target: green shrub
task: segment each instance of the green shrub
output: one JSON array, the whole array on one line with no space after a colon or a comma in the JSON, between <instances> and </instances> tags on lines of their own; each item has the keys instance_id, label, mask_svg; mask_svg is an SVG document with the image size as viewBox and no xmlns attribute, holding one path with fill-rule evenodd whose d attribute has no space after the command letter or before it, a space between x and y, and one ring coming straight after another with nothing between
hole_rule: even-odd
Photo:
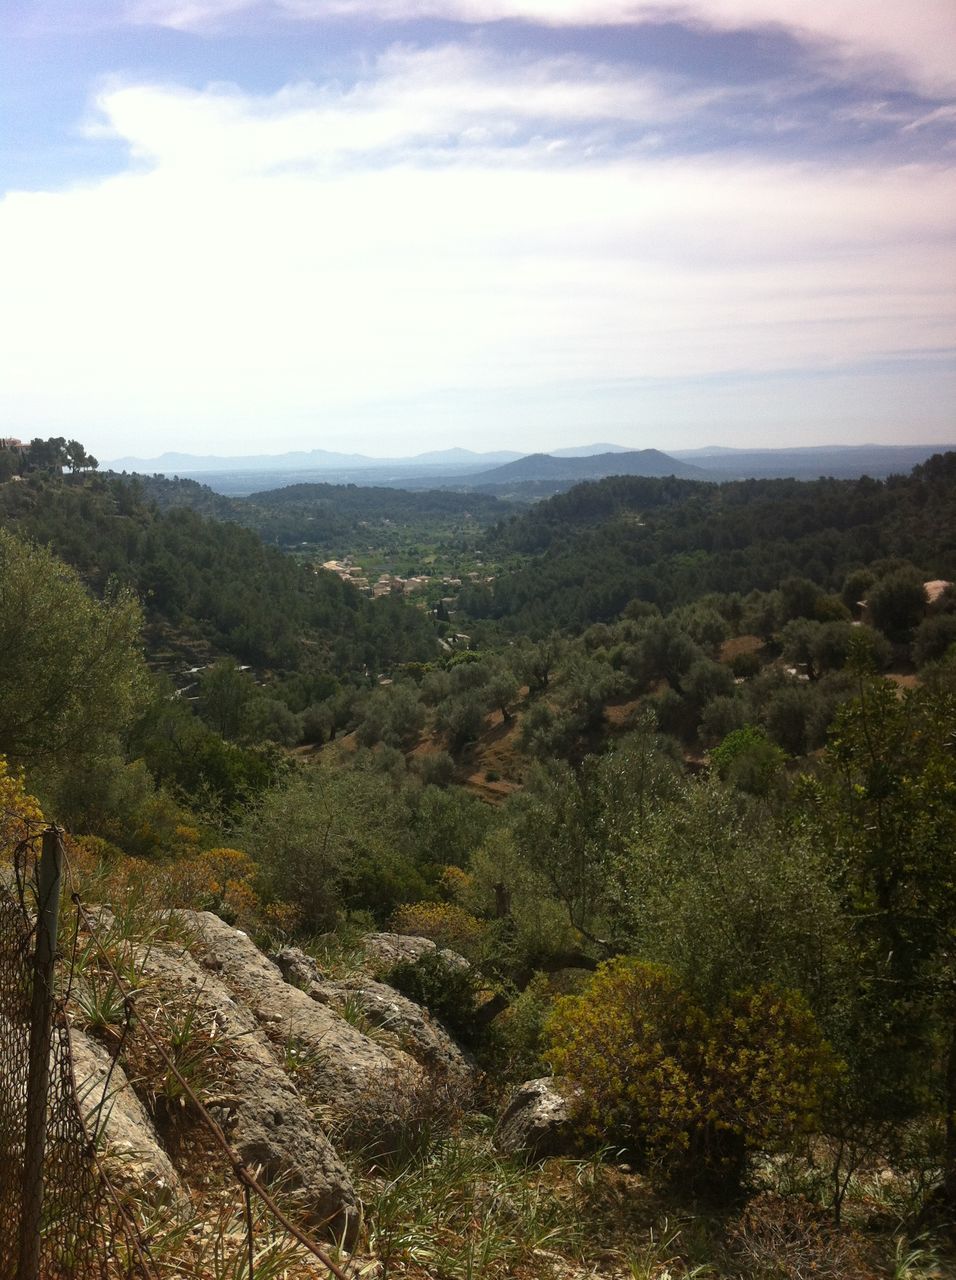
<instances>
[{"instance_id":1,"label":"green shrub","mask_svg":"<svg viewBox=\"0 0 956 1280\"><path fill-rule=\"evenodd\" d=\"M756 652L745 652L735 655L731 662L731 670L736 678L748 678L757 674L761 666L760 658Z\"/></svg>"},{"instance_id":2,"label":"green shrub","mask_svg":"<svg viewBox=\"0 0 956 1280\"><path fill-rule=\"evenodd\" d=\"M743 791L758 795L766 795L780 774L785 758L784 752L772 743L761 729L752 725L745 725L728 734L710 753L711 764L721 778Z\"/></svg>"},{"instance_id":3,"label":"green shrub","mask_svg":"<svg viewBox=\"0 0 956 1280\"><path fill-rule=\"evenodd\" d=\"M399 906L392 916L391 925L396 933L428 938L438 945L470 956L478 946L485 931L485 925L470 912L453 902L420 901Z\"/></svg>"},{"instance_id":4,"label":"green shrub","mask_svg":"<svg viewBox=\"0 0 956 1280\"><path fill-rule=\"evenodd\" d=\"M386 981L414 1002L422 1006L451 1032L464 1039L470 1038L474 1029L474 1016L477 1004L479 982L473 970L449 961L438 952L429 951L414 961L404 961L394 966L386 976Z\"/></svg>"},{"instance_id":5,"label":"green shrub","mask_svg":"<svg viewBox=\"0 0 956 1280\"><path fill-rule=\"evenodd\" d=\"M913 567L909 566L890 573L876 584L866 598L873 624L891 640L902 641L907 640L924 616L927 599L921 576Z\"/></svg>"}]
</instances>

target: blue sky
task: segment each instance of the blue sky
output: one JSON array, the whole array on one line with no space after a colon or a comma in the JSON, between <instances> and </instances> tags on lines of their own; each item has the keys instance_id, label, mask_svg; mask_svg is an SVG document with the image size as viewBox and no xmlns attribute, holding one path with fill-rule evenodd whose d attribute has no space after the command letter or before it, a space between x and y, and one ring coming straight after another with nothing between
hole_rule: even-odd
<instances>
[{"instance_id":1,"label":"blue sky","mask_svg":"<svg viewBox=\"0 0 956 1280\"><path fill-rule=\"evenodd\" d=\"M246 453L317 447L390 455L446 446L537 449L610 438L633 447L956 441L956 68L956 7L948 0L826 0L140 0L6 0L0 29L0 435L75 434L101 457L174 451Z\"/></svg>"}]
</instances>

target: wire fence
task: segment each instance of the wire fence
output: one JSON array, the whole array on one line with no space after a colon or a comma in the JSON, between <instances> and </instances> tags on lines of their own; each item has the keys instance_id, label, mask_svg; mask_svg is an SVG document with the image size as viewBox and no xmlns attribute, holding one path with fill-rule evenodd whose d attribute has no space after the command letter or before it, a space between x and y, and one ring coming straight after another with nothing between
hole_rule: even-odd
<instances>
[{"instance_id":1,"label":"wire fence","mask_svg":"<svg viewBox=\"0 0 956 1280\"><path fill-rule=\"evenodd\" d=\"M161 1041L145 1021L136 1024L167 1071L176 1079L206 1142L207 1159L217 1163L238 1204L224 1235L222 1207L218 1240L213 1238L207 1264L194 1250L156 1257L156 1218L144 1223L143 1207L117 1191L102 1160L101 1142L110 1104L102 1105L86 1120L79 1100L70 1031L71 1000L81 932L116 986L125 1011L125 1034L113 1047L110 1071L103 1086L104 1103L125 1035L136 1018L134 989L118 970L94 913L86 910L75 882L70 885L72 943L57 951L57 921L62 892L63 844L57 828L48 828L18 843L0 881L0 1280L202 1280L228 1273L232 1280L276 1275L275 1260L312 1260L307 1273L316 1276L315 1263L338 1280L348 1280L348 1273L306 1232L293 1221L234 1150ZM204 1239L201 1215L178 1236Z\"/></svg>"},{"instance_id":2,"label":"wire fence","mask_svg":"<svg viewBox=\"0 0 956 1280\"><path fill-rule=\"evenodd\" d=\"M60 891L59 834L52 830L20 843L15 852L12 881L0 888L0 1280L129 1280L144 1273L133 1225L97 1164L94 1141L86 1126L77 1101L69 1025L65 1005L55 981L56 930Z\"/></svg>"}]
</instances>

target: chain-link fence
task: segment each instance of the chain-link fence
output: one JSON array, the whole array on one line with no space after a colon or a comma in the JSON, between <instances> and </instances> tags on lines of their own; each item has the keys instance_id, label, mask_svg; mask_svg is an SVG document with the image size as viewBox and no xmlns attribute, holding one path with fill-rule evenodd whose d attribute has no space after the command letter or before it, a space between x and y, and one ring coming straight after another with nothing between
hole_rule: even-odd
<instances>
[{"instance_id":1,"label":"chain-link fence","mask_svg":"<svg viewBox=\"0 0 956 1280\"><path fill-rule=\"evenodd\" d=\"M231 1147L219 1127L147 1023L139 1024L154 1054L176 1078L205 1137L209 1160L226 1170L241 1204L238 1229L229 1230L228 1258L214 1241L212 1270L201 1262L166 1255L160 1272L135 1210L114 1189L79 1104L70 1031L70 999L81 930L120 992L128 1022L133 1018L133 992L117 969L92 915L85 909L75 884L71 884L73 935L66 943L67 960L57 955L57 928L64 852L58 829L49 827L17 845L12 864L0 858L0 1280L158 1280L159 1275L184 1280L278 1274L268 1261L284 1253L305 1263L310 1276L317 1261L327 1274L346 1280L346 1274L310 1236L291 1220ZM99 1128L105 1121L102 1105L89 1118ZM305 1274L299 1267L281 1274Z\"/></svg>"},{"instance_id":2,"label":"chain-link fence","mask_svg":"<svg viewBox=\"0 0 956 1280\"><path fill-rule=\"evenodd\" d=\"M94 1144L77 1105L68 1020L55 982L56 924L60 893L60 833L50 830L18 846L13 867L0 885L0 1280L124 1280L151 1275L133 1229L97 1165Z\"/></svg>"}]
</instances>

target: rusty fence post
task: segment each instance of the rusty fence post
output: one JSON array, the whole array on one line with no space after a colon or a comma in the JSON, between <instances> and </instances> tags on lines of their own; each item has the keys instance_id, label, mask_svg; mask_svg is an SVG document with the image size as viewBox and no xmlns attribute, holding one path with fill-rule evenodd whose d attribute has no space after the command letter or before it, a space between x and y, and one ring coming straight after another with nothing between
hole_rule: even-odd
<instances>
[{"instance_id":1,"label":"rusty fence post","mask_svg":"<svg viewBox=\"0 0 956 1280\"><path fill-rule=\"evenodd\" d=\"M43 1195L43 1166L45 1145L55 989L55 966L63 855L59 829L52 827L44 831L38 874L38 893L30 1023L23 1182L20 1225L19 1257L16 1280L38 1280L39 1273Z\"/></svg>"}]
</instances>

